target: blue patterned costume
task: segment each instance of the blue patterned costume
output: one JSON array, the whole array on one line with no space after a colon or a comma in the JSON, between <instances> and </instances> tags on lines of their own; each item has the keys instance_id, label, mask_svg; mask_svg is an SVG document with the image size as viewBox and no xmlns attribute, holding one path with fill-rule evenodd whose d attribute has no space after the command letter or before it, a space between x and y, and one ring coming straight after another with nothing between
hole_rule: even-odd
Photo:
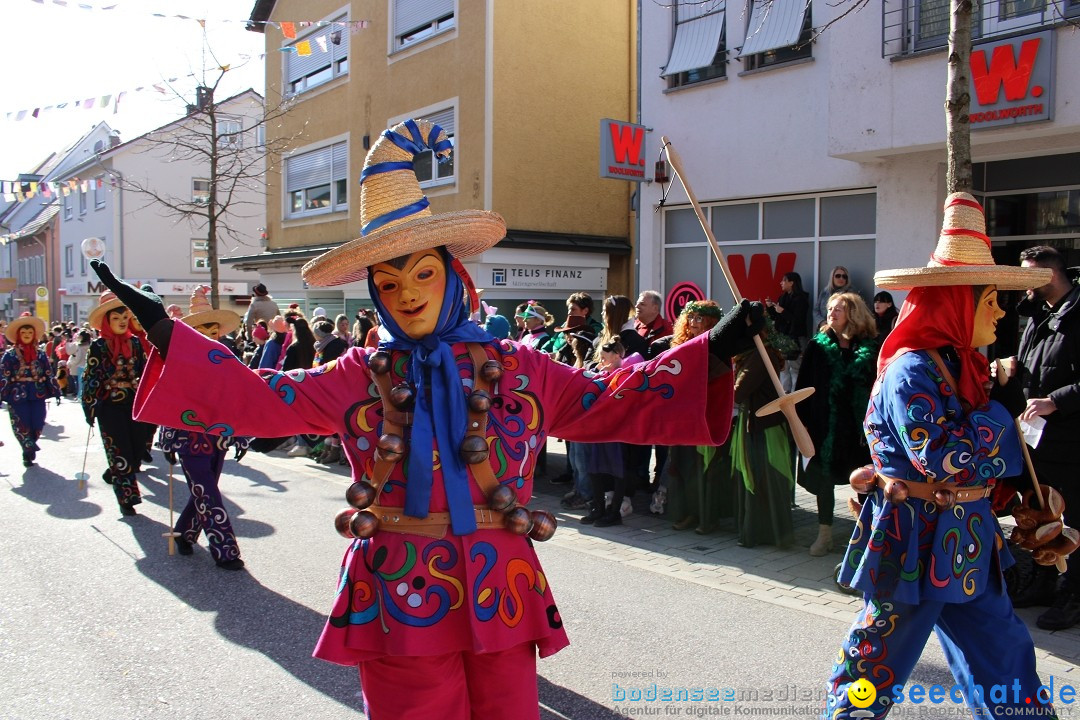
<instances>
[{"instance_id":1,"label":"blue patterned costume","mask_svg":"<svg viewBox=\"0 0 1080 720\"><path fill-rule=\"evenodd\" d=\"M14 435L23 451L24 458L32 458L38 449L36 442L44 426L47 398L60 398L60 390L47 357L43 351L37 349L34 362L26 363L19 347L12 347L0 357L0 401L8 403L10 419Z\"/></svg>"},{"instance_id":2,"label":"blue patterned costume","mask_svg":"<svg viewBox=\"0 0 1080 720\"><path fill-rule=\"evenodd\" d=\"M825 718L885 717L894 703L894 690L904 686L932 630L936 631L959 687L981 686L982 699L963 693L973 712L1000 712L1005 708L1020 708L1026 717L1053 717L1053 707L1024 702L1039 688L1032 638L1006 596L1001 571L1013 563L988 499L959 503L947 511L913 497L902 503L888 502L879 487L866 500L844 558L840 581L864 592L865 606L842 647L830 679ZM1012 416L996 400L965 415L955 391L926 351L907 352L889 364L874 389L864 425L875 468L880 475L914 483L945 481L980 488L1021 472L1021 451ZM877 700L866 710L853 709L847 695L848 685L864 677L877 687ZM990 696L994 684L1010 685L1005 698ZM1012 682L1018 681L1021 689L1014 699ZM956 376L960 367L950 363L949 371Z\"/></svg>"}]
</instances>

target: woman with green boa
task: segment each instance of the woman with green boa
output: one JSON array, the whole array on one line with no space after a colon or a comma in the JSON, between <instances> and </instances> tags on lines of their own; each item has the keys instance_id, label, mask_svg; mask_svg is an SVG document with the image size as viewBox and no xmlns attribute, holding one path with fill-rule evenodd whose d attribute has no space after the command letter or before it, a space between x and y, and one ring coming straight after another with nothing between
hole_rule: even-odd
<instances>
[{"instance_id":1,"label":"woman with green boa","mask_svg":"<svg viewBox=\"0 0 1080 720\"><path fill-rule=\"evenodd\" d=\"M795 388L814 387L816 393L796 406L800 418L809 431L817 452L800 475L799 484L817 496L819 534L810 549L811 556L823 556L833 549L832 527L836 485L847 485L850 471L871 461L862 426L876 372L878 349L876 321L861 297L852 291L834 294L828 301L826 325L807 345Z\"/></svg>"},{"instance_id":2,"label":"woman with green boa","mask_svg":"<svg viewBox=\"0 0 1080 720\"><path fill-rule=\"evenodd\" d=\"M734 390L738 413L735 430L729 439L732 474L737 490L737 510L736 521L739 545L745 548L767 543L780 548L789 547L794 539L790 500L794 483L792 443L788 426L782 413L773 413L760 418L755 415L756 411L778 397L761 354L753 348L734 358L735 383ZM760 334L775 371L783 369L786 355L799 350L795 340L776 330L770 319Z\"/></svg>"}]
</instances>

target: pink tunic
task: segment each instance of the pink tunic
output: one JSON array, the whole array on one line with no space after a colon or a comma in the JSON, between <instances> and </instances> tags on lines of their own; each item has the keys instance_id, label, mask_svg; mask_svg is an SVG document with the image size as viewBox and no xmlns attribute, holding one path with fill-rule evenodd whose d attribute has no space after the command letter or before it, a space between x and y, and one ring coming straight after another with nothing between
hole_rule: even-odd
<instances>
[{"instance_id":1,"label":"pink tunic","mask_svg":"<svg viewBox=\"0 0 1080 720\"><path fill-rule=\"evenodd\" d=\"M492 652L535 641L543 658L569 644L552 593L529 539L504 530L480 530L470 535L435 538L381 531L369 540L352 540L345 554L333 608L314 655L346 666L388 655L423 656L459 651ZM501 361L505 373L492 389L493 402L487 431L491 466L500 483L514 487L522 504L531 498L535 462L548 434L578 442L614 441L696 445L723 444L730 425L732 393L731 373L707 384L708 347L703 336L645 363L600 376L557 363L512 341L501 341L501 354L488 347L488 356ZM135 411L139 420L180 428L199 428L209 433L271 437L303 433L340 434L355 480L370 472L381 423L381 402L367 363L371 349L354 348L328 365L285 373L250 371L226 349L181 323L175 323L166 363L153 352L138 390ZM407 460L396 464L379 503L384 507L403 507ZM453 345L465 394L472 385L472 364L464 344ZM430 505L431 512L447 511L440 468L436 463ZM402 381L408 361L406 353L392 353L393 383ZM487 504L477 484L472 483L473 504Z\"/></svg>"}]
</instances>

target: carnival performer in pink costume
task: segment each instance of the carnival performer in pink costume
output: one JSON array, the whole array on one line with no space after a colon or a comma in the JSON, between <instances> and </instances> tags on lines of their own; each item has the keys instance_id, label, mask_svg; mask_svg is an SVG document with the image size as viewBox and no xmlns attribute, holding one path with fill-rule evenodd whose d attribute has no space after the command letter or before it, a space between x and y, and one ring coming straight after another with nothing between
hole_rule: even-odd
<instances>
[{"instance_id":1,"label":"carnival performer in pink costume","mask_svg":"<svg viewBox=\"0 0 1080 720\"><path fill-rule=\"evenodd\" d=\"M601 376L565 366L515 342L496 340L468 320L474 290L459 260L485 251L505 236L505 221L492 211L461 211L432 215L411 169L414 155L429 150L446 160L451 147L440 127L423 121L407 121L385 132L369 153L362 175L362 236L323 255L303 268L310 285L336 285L365 278L383 325L379 349L352 348L337 360L314 369L253 373L220 345L167 318L159 299L117 280L103 263L93 268L141 317L155 348L137 396L137 413L142 419L181 428L195 424L209 434L271 436L306 433L339 434L355 480L335 524L352 541L345 553L335 601L314 656L336 663L358 667L367 710L372 720L539 718L535 658L554 654L568 643L559 611L530 539L545 540L554 532L554 517L524 508L531 496L535 462L549 432L578 442L633 441L648 429L664 444L721 445L730 425L733 392L730 372L708 381L708 366L726 363L763 323L761 306L745 303L727 314L712 332L657 358Z\"/></svg>"}]
</instances>

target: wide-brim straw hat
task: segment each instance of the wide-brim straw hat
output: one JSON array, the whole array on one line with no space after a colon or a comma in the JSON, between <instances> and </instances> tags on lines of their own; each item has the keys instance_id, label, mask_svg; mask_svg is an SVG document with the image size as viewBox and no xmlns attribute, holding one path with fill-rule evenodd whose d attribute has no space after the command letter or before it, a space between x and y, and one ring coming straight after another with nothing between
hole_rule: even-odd
<instances>
[{"instance_id":1,"label":"wide-brim straw hat","mask_svg":"<svg viewBox=\"0 0 1080 720\"><path fill-rule=\"evenodd\" d=\"M1042 268L996 265L991 253L991 239L987 236L983 208L972 195L965 193L952 193L947 198L944 210L943 228L929 263L925 267L888 270L875 272L874 281L876 287L902 289L930 286L979 285L993 285L1002 290L1021 290L1043 286L1051 281L1052 269Z\"/></svg>"},{"instance_id":2,"label":"wide-brim straw hat","mask_svg":"<svg viewBox=\"0 0 1080 720\"><path fill-rule=\"evenodd\" d=\"M14 344L18 342L18 331L23 327L32 327L35 332L35 343L43 337L46 331L46 326L44 321L40 318L30 315L27 313L11 321L5 329L4 334L8 341Z\"/></svg>"},{"instance_id":3,"label":"wide-brim straw hat","mask_svg":"<svg viewBox=\"0 0 1080 720\"><path fill-rule=\"evenodd\" d=\"M99 330L102 329L102 322L108 312L126 306L110 291L106 291L99 297L99 305L90 312L88 318L88 322L91 327Z\"/></svg>"},{"instance_id":4,"label":"wide-brim straw hat","mask_svg":"<svg viewBox=\"0 0 1080 720\"><path fill-rule=\"evenodd\" d=\"M366 279L369 266L419 251L444 246L453 257L462 259L478 255L496 244L507 235L503 217L491 211L464 210L432 214L412 167L416 154L431 150L439 162L448 161L452 146L439 126L424 120L408 120L385 131L368 153L361 176L361 236L329 251L309 262L302 269L302 278L311 286L330 286Z\"/></svg>"},{"instance_id":5,"label":"wide-brim straw hat","mask_svg":"<svg viewBox=\"0 0 1080 720\"><path fill-rule=\"evenodd\" d=\"M189 314L180 318L181 322L193 327L215 323L219 325L219 335L225 335L237 329L242 321L241 317L233 311L222 309L213 309L206 295L209 288L205 286L197 286L192 292L189 307Z\"/></svg>"}]
</instances>

